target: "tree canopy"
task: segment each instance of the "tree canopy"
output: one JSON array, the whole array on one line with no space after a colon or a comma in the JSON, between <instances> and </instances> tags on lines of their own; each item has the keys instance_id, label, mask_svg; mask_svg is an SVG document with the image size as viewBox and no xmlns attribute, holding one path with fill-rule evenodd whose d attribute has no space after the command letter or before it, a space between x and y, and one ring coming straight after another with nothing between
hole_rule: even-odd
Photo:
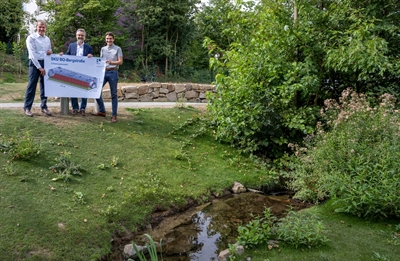
<instances>
[{"instance_id":1,"label":"tree canopy","mask_svg":"<svg viewBox=\"0 0 400 261\"><path fill-rule=\"evenodd\" d=\"M0 42L7 42L5 43L11 42L16 39L16 37L23 25L24 17L23 4L27 0L8 0L6 1L1 1L0 4Z\"/></svg>"},{"instance_id":2,"label":"tree canopy","mask_svg":"<svg viewBox=\"0 0 400 261\"><path fill-rule=\"evenodd\" d=\"M100 52L101 47L105 46L105 33L111 31L117 34L121 32L121 28L118 23L118 17L117 10L120 6L121 2L120 0L49 0L42 8L49 13L49 17L47 33L54 44L56 51L66 51L68 43L76 41L75 35L77 28L83 28L86 32L86 40L93 48L94 53L98 55ZM116 44L124 41L123 37L116 39Z\"/></svg>"},{"instance_id":3,"label":"tree canopy","mask_svg":"<svg viewBox=\"0 0 400 261\"><path fill-rule=\"evenodd\" d=\"M264 0L257 5L249 9L249 3L237 1L238 5L226 15L236 22L225 30L233 39L227 48L221 50L221 45L211 39L206 44L212 46L210 53L218 51L223 53L222 58L213 59L212 64L226 72L217 76L216 83L218 94L212 99L211 108L217 128L217 137L240 146L244 151L266 153L270 156L277 156L286 149L284 145L300 139L305 135L312 133L318 117L318 109L325 99L330 98L336 99L345 88L352 87L357 91L377 95L386 92L399 94L399 4L394 1L311 0L288 1Z\"/></svg>"}]
</instances>

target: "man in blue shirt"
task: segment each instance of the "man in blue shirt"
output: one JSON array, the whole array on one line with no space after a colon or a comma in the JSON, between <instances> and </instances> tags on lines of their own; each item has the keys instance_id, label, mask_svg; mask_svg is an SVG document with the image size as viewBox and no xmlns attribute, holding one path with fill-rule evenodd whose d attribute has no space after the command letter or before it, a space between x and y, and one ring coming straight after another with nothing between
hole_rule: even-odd
<instances>
[{"instance_id":1,"label":"man in blue shirt","mask_svg":"<svg viewBox=\"0 0 400 261\"><path fill-rule=\"evenodd\" d=\"M82 56L86 56L90 59L93 55L93 50L91 46L85 43L84 42L84 41L86 37L86 33L84 29L77 29L76 34L77 42L71 43L68 48L67 52L64 54L69 55ZM79 98L71 98L72 114L76 115L79 111L82 116L86 115L85 111L87 104L87 98L81 98L81 105L79 108L78 99ZM59 54L62 55L62 53Z\"/></svg>"},{"instance_id":2,"label":"man in blue shirt","mask_svg":"<svg viewBox=\"0 0 400 261\"><path fill-rule=\"evenodd\" d=\"M38 20L36 24L36 32L28 36L26 40L26 44L28 52L29 60L29 72L28 83L25 96L24 105L24 114L30 117L33 117L31 110L35 98L36 86L40 77L40 85L41 111L48 116L51 116L51 112L48 110L47 103L47 98L44 92L44 77L46 74L44 67L44 61L45 55L52 55L51 43L49 38L45 34L47 26L45 20Z\"/></svg>"}]
</instances>

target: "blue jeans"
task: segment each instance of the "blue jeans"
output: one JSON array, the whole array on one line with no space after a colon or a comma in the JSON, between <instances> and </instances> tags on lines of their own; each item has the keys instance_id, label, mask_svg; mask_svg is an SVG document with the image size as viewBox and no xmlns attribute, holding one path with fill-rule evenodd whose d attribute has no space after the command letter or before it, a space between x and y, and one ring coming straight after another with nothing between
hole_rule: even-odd
<instances>
[{"instance_id":1,"label":"blue jeans","mask_svg":"<svg viewBox=\"0 0 400 261\"><path fill-rule=\"evenodd\" d=\"M78 98L71 98L71 103L73 111L74 110L85 110L87 105L87 98L81 98L81 105L79 109L79 107Z\"/></svg>"},{"instance_id":2,"label":"blue jeans","mask_svg":"<svg viewBox=\"0 0 400 261\"><path fill-rule=\"evenodd\" d=\"M40 78L40 92L41 106L40 104L41 109L47 109L47 97L45 96L44 89L44 78L45 77L41 76L40 72L35 66L31 60L29 60L29 70L28 83L25 96L24 105L24 110L31 110L35 97L36 89L39 78ZM39 62L42 67L43 69L44 67L44 62L45 61L41 60Z\"/></svg>"},{"instance_id":3,"label":"blue jeans","mask_svg":"<svg viewBox=\"0 0 400 261\"><path fill-rule=\"evenodd\" d=\"M117 116L118 102L118 98L117 87L119 78L118 77L118 70L114 70L108 71L106 69L103 83L103 87L107 82L109 83L112 101L112 116ZM103 99L102 100L102 96L100 96L100 98L96 100L99 106L99 111L102 112L106 112Z\"/></svg>"}]
</instances>

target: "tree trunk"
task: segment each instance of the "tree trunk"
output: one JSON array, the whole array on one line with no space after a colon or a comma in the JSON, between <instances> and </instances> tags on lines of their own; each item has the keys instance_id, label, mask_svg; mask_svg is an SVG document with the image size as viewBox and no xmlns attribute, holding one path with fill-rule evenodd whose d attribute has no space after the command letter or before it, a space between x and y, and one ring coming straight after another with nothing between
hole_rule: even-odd
<instances>
[{"instance_id":1,"label":"tree trunk","mask_svg":"<svg viewBox=\"0 0 400 261\"><path fill-rule=\"evenodd\" d=\"M293 9L294 9L293 13L294 21L294 28L295 30L297 26L298 16L298 12L296 0L293 1L294 6ZM297 109L299 105L299 94L297 90L296 90L294 94L294 105ZM295 51L295 61L298 62L298 60L299 48L297 47Z\"/></svg>"},{"instance_id":2,"label":"tree trunk","mask_svg":"<svg viewBox=\"0 0 400 261\"><path fill-rule=\"evenodd\" d=\"M168 55L169 54L165 53L165 75L168 76ZM168 46L168 31L167 29L165 43L166 45L166 49Z\"/></svg>"}]
</instances>

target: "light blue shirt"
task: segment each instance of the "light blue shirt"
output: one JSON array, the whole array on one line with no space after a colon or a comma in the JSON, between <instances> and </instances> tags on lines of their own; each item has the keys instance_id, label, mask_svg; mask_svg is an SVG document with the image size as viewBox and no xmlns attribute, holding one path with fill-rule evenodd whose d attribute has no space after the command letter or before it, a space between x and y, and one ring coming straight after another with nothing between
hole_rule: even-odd
<instances>
[{"instance_id":1,"label":"light blue shirt","mask_svg":"<svg viewBox=\"0 0 400 261\"><path fill-rule=\"evenodd\" d=\"M82 45L77 44L77 49L76 56L83 56L84 43L80 44Z\"/></svg>"},{"instance_id":2,"label":"light blue shirt","mask_svg":"<svg viewBox=\"0 0 400 261\"><path fill-rule=\"evenodd\" d=\"M110 47L111 46L106 46L102 47L100 55L101 58L106 58L107 60L114 61L118 61L118 60L119 57L123 57L122 51L120 47L114 44ZM120 66L115 65L111 65L107 64L106 68L117 68Z\"/></svg>"},{"instance_id":3,"label":"light blue shirt","mask_svg":"<svg viewBox=\"0 0 400 261\"><path fill-rule=\"evenodd\" d=\"M38 69L42 68L38 60L44 60L47 51L52 49L51 48L51 44L50 39L46 36L40 36L36 31L35 33L28 36L26 40L26 44L28 52L29 57L37 69Z\"/></svg>"}]
</instances>

